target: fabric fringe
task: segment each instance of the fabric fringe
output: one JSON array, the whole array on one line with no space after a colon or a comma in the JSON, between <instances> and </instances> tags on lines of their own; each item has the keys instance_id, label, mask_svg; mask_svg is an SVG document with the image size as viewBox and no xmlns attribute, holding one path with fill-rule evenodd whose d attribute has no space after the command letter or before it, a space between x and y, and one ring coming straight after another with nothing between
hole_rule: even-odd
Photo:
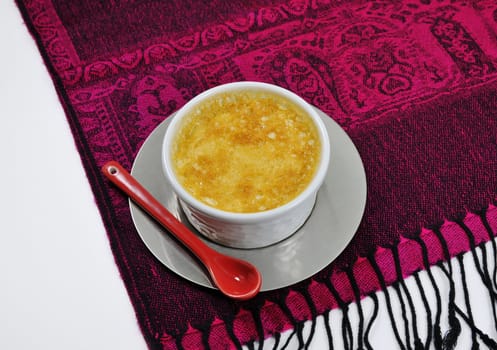
<instances>
[{"instance_id":1,"label":"fabric fringe","mask_svg":"<svg viewBox=\"0 0 497 350\"><path fill-rule=\"evenodd\" d=\"M450 254L447 243L438 228L434 228L433 231L436 235L441 245L443 251L445 262L448 266L449 292L448 319L449 329L444 336L442 340L442 350L453 350L456 344L457 339L461 332L461 326L459 321L455 315L455 293L456 293L453 276L452 260L451 259ZM444 267L444 263L439 261L438 265L442 268Z\"/></svg>"},{"instance_id":2,"label":"fabric fringe","mask_svg":"<svg viewBox=\"0 0 497 350\"><path fill-rule=\"evenodd\" d=\"M340 296L338 292L332 284L330 279L325 279L323 282L330 291L337 302L339 307L342 311L342 334L344 349L353 349L353 340L352 329L348 314L348 310L349 306Z\"/></svg>"},{"instance_id":3,"label":"fabric fringe","mask_svg":"<svg viewBox=\"0 0 497 350\"><path fill-rule=\"evenodd\" d=\"M492 254L488 254L486 245L482 244L475 247L473 252L458 255L453 259L438 263L427 270L428 284L422 282L420 275L424 270L418 271L413 274L414 286L408 286L402 278L387 288L382 275L377 274L382 285L382 292L393 332L399 349L414 350L439 349L457 349L457 342L462 332L463 327L469 330L471 339L471 350L483 349L497 349L497 340L492 338L480 328L476 323L472 308L467 280L466 265L472 262L476 270L478 265L482 266L482 276L482 283L486 286L494 270L490 271L488 265L484 262L490 256L496 257L491 244ZM341 338L343 349L376 349L370 340L371 332L377 319L380 307L379 294L372 293L356 302L358 320L352 324L350 314L351 310L346 303L340 306L342 317L342 325ZM307 339L303 339L304 323L299 321L282 346L281 342L282 335L278 334L277 341L270 348L275 350L304 349L314 349L311 342L313 334L311 331ZM323 314L323 321L328 342L328 349L335 350L337 334L333 334L330 325L330 310ZM434 273L437 269L442 272L448 283L448 305L442 305L442 285L434 278ZM490 302L492 306L494 327L497 331L495 319L495 310L497 306L494 289L489 289ZM402 317L398 317L394 311L394 299L401 305ZM426 328L422 333L419 328L419 315L424 315ZM418 292L422 303L422 308L418 305L414 306L413 294ZM362 306L366 301L372 303L372 310L368 316ZM355 296L357 293L353 275L349 269L348 273ZM432 307L427 296L428 290L435 295ZM462 293L463 305L459 305L456 301L457 293ZM458 278L463 288L456 288L456 271L458 271ZM447 324L448 328L443 334L441 323ZM442 323L442 314L446 314L447 320ZM310 327L314 329L316 325L314 321ZM299 342L291 342L297 337ZM373 258L371 262L374 268L375 263ZM329 284L330 291L335 289ZM495 288L493 283L489 286ZM446 313L441 312L445 309Z\"/></svg>"},{"instance_id":4,"label":"fabric fringe","mask_svg":"<svg viewBox=\"0 0 497 350\"><path fill-rule=\"evenodd\" d=\"M378 282L379 292L373 292L363 295L352 266L343 270L348 279L353 295L353 300L345 301L329 276L316 276L313 281L324 286L335 300L341 315L341 334L334 334L331 326L333 309L320 313L310 291L310 282L304 282L295 286L293 292L300 294L309 312L310 321L298 319L287 305L288 289L269 298L281 311L293 328L287 332L277 331L272 334L273 342L264 343L265 335L264 323L261 317L262 304L255 302L249 310L253 318L256 337L243 345L235 334L233 320L223 319L231 349L263 350L268 349L279 350L316 349L313 345L318 319L322 319L324 331L328 341L326 348L351 350L360 349L372 350L376 348L371 341L372 330L377 321L381 308L385 309L397 348L403 350L418 350L437 349L448 350L457 349L458 341L464 329L468 331L471 341L471 350L485 349L497 349L497 342L478 325L473 309L475 302L470 299L470 288L468 284L467 273L469 266L473 267L482 284L486 289L490 305L492 334L497 334L497 247L495 235L483 211L479 215L489 241L476 243L475 235L463 220L453 220L467 238L471 250L451 256L449 244L440 227L430 228L439 244L442 252L442 259L434 264L430 263L430 249L420 234L408 238L419 246L424 268L411 273L412 282L408 283L403 273L399 244L389 247L393 261L394 281L388 280L373 253L366 258ZM215 345L210 343L212 327L198 329L201 334L202 349L217 349ZM176 341L176 349L187 349L182 342L186 330L178 330ZM414 295L418 295L421 303L415 304ZM420 320L424 317L425 328L421 329ZM441 300L447 300L446 305Z\"/></svg>"},{"instance_id":5,"label":"fabric fringe","mask_svg":"<svg viewBox=\"0 0 497 350\"><path fill-rule=\"evenodd\" d=\"M488 233L489 242L476 245L473 233L462 221L455 221L465 233L470 244L470 251L451 257L448 243L439 228L432 228L440 244L444 259L431 266L429 259L429 252L425 242L419 236L410 238L419 244L422 253L424 269L413 273L414 284L408 286L402 274L401 261L397 246L390 247L395 266L396 281L388 286L383 274L373 255L367 257L378 279L392 331L399 349L410 350L439 349L447 350L456 349L463 328L470 330L471 350L476 350L482 348L497 349L497 341L484 332L476 323L472 308L467 279L467 265L471 263L477 272L483 286L487 289L492 313L493 327L497 332L497 285L496 281L497 269L497 246L494 235L484 215L480 215L482 222ZM377 319L380 307L379 294L373 293L362 297L352 269L347 267L346 271L355 299L357 322L352 324L349 305L344 301L329 279L320 280L329 290L337 302L342 316L341 344L344 349L364 349L373 350L375 346L370 342L371 331ZM282 346L279 340L283 338L280 334L272 349L278 350L289 349L305 349L312 348L312 339L316 325L315 319L311 325L311 330L307 339L303 339L304 324L299 321ZM332 333L330 324L331 310L323 314L325 333L328 339L328 349L336 349L336 335ZM448 294L442 299L442 283L434 277L437 270L441 271L447 282ZM372 303L372 311L368 318L362 305L367 301ZM424 314L426 327L423 331L419 328L419 317ZM400 319L394 311L394 301L400 305L401 313ZM422 304L415 305L413 298L414 293L418 293ZM429 284L421 282L421 273L425 273ZM456 296L462 294L463 305L459 305ZM430 304L427 293L434 295L434 301ZM313 303L311 297L305 297L310 307ZM290 343L294 337L298 337L298 342ZM456 280L461 284L462 288L456 287ZM441 300L449 300L444 306ZM443 324L447 329L442 333ZM488 262L493 260L493 267ZM446 315L446 319L442 319L442 315Z\"/></svg>"},{"instance_id":6,"label":"fabric fringe","mask_svg":"<svg viewBox=\"0 0 497 350\"><path fill-rule=\"evenodd\" d=\"M371 295L370 293L370 297L373 301L374 305L373 313L367 325L364 337L364 341L366 349L371 350L373 349L369 341L369 334L378 314L379 309L379 305L378 300L376 293L372 293Z\"/></svg>"},{"instance_id":7,"label":"fabric fringe","mask_svg":"<svg viewBox=\"0 0 497 350\"><path fill-rule=\"evenodd\" d=\"M399 283L394 285L394 287L397 292L398 297L401 301L401 305L405 304L404 303L402 293L404 294L408 304L411 316L411 323L414 327L409 328L409 320L407 320L407 315L404 319L405 326L406 340L407 344L411 343L410 342L410 333L412 333L414 341L414 349L418 350L423 348L422 343L419 337L416 325L417 325L417 317L412 297L403 277L399 254L397 246L392 247L392 249L395 265L395 269ZM406 308L403 305L403 312Z\"/></svg>"},{"instance_id":8,"label":"fabric fringe","mask_svg":"<svg viewBox=\"0 0 497 350\"><path fill-rule=\"evenodd\" d=\"M324 322L326 333L328 340L328 347L330 350L334 350L333 341L333 337L330 325L330 314L331 310L329 310L325 312L323 316L324 318Z\"/></svg>"},{"instance_id":9,"label":"fabric fringe","mask_svg":"<svg viewBox=\"0 0 497 350\"><path fill-rule=\"evenodd\" d=\"M425 342L422 347L423 349L427 349L429 344L431 344L432 335L433 331L432 319L432 315L428 300L425 291L423 287L419 276L419 272L415 272L413 276L416 282L417 290L420 294L425 312L426 312L426 318L425 322L427 326L426 332L427 338Z\"/></svg>"},{"instance_id":10,"label":"fabric fringe","mask_svg":"<svg viewBox=\"0 0 497 350\"><path fill-rule=\"evenodd\" d=\"M358 312L359 319L358 330L357 340L358 348L361 349L363 348L364 338L364 315L362 307L361 302L360 290L354 277L353 270L349 267L346 271L350 283L353 290ZM352 344L351 347L352 349Z\"/></svg>"},{"instance_id":11,"label":"fabric fringe","mask_svg":"<svg viewBox=\"0 0 497 350\"><path fill-rule=\"evenodd\" d=\"M402 341L400 335L396 322L393 311L392 307L392 303L389 291L386 284L385 280L381 271L373 256L369 256L369 261L375 272L379 281L380 285L385 297L386 301L386 305L393 332L398 345L401 350L406 350L406 347Z\"/></svg>"}]
</instances>

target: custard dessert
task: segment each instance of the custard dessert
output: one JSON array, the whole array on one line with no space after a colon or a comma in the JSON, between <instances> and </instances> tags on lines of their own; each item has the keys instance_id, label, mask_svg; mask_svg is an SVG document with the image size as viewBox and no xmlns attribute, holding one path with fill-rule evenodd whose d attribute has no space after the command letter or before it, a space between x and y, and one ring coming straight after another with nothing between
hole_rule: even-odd
<instances>
[{"instance_id":1,"label":"custard dessert","mask_svg":"<svg viewBox=\"0 0 497 350\"><path fill-rule=\"evenodd\" d=\"M209 206L226 211L240 213L249 213L265 211L284 205L299 195L309 184L314 176L319 163L321 146L317 129L312 120L303 110L285 98L274 94L247 90L216 95L202 102L184 118L173 141L172 152L173 169L181 185L193 196Z\"/></svg>"}]
</instances>

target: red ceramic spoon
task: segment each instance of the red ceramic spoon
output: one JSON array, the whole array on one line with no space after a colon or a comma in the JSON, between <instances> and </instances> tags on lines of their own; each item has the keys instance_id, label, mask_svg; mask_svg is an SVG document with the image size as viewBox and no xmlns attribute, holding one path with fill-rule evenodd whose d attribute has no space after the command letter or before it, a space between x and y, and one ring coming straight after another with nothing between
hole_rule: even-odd
<instances>
[{"instance_id":1,"label":"red ceramic spoon","mask_svg":"<svg viewBox=\"0 0 497 350\"><path fill-rule=\"evenodd\" d=\"M221 254L208 246L194 234L163 206L133 177L116 161L110 161L102 167L103 174L123 191L136 203L153 217L181 242L193 252L204 265L209 273L213 282L219 289L224 294L234 299L245 300L252 298L260 291L262 280L260 272L251 264L243 260Z\"/></svg>"}]
</instances>

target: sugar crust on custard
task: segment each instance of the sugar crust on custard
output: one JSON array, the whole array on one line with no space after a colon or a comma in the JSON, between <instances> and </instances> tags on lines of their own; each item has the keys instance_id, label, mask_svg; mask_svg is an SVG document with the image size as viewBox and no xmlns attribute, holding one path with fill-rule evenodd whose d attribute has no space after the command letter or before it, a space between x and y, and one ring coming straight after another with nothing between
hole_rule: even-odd
<instances>
[{"instance_id":1,"label":"sugar crust on custard","mask_svg":"<svg viewBox=\"0 0 497 350\"><path fill-rule=\"evenodd\" d=\"M202 103L183 120L173 143L172 158L174 170L180 182L189 193L209 206L232 212L244 213L265 211L282 205L292 200L306 188L315 173L320 156L320 142L316 128L309 117L298 107L281 97L266 93L245 91L219 95Z\"/></svg>"}]
</instances>

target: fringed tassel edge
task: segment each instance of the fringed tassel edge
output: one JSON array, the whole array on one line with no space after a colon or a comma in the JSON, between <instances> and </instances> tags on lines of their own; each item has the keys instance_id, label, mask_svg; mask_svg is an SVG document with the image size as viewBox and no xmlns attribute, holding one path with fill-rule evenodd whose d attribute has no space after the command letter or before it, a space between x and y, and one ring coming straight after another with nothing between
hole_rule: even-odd
<instances>
[{"instance_id":1,"label":"fringed tassel edge","mask_svg":"<svg viewBox=\"0 0 497 350\"><path fill-rule=\"evenodd\" d=\"M279 307L293 329L287 332L283 329L270 331L260 318L260 306L250 312L254 321L255 337L251 339L233 339L236 333L232 322L220 322L201 338L205 349L218 347L209 343L209 334L217 327L224 326L230 339L223 348L240 349L240 343L247 349L264 349L268 347L275 350L306 349L311 347L318 317L324 324L329 349L375 349L370 339L383 299L395 340L399 349L407 350L436 349L449 350L455 348L463 327L471 332L472 349L479 349L480 344L497 350L497 341L477 326L470 301L466 269L471 262L488 294L493 323L491 332L497 332L497 247L495 239L497 228L497 207L492 206L478 214L468 214L464 220L445 222L442 226L428 230L424 230L418 235L408 238L402 237L399 243L389 248L381 248L372 255L359 259L354 265L341 272L334 272L327 278L312 279L305 287L297 287L294 292L304 299L307 306L307 317L295 314L287 306L288 293L275 302L275 307ZM190 334L183 334L178 337L162 336L160 344L162 349L189 349L183 339ZM426 327L425 331L418 328L419 308L415 309L412 294L419 291ZM341 336L333 334L330 325L333 308L337 308L341 314ZM310 287L312 283L324 285L330 294L331 300L314 298ZM415 249L423 262L417 268L409 261L401 259L403 253L411 252ZM444 282L434 276L438 270L444 278L449 291L444 295L441 287ZM372 315L367 318L363 303L372 304ZM453 245L453 241L467 240L466 249ZM354 305L354 319L358 323L352 327L350 305ZM272 336L275 342L263 344L264 337ZM401 311L400 316L394 314L394 301ZM429 290L434 300L431 305L427 297ZM408 275L412 277L410 286L405 282ZM457 302L458 298L464 300L462 306ZM456 288L456 279L463 288ZM375 279L377 283L371 283L371 278ZM441 300L448 300L446 305ZM337 279L343 283L336 284ZM364 280L365 274L369 280Z\"/></svg>"}]
</instances>

